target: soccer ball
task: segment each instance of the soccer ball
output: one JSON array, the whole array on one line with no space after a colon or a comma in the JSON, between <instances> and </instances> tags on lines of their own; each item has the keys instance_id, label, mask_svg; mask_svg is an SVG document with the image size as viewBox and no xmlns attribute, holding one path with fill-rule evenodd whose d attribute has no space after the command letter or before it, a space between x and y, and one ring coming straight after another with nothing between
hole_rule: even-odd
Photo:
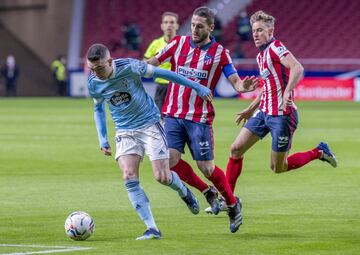
<instances>
[{"instance_id":1,"label":"soccer ball","mask_svg":"<svg viewBox=\"0 0 360 255\"><path fill-rule=\"evenodd\" d=\"M76 212L71 213L67 218L65 222L65 231L68 236L72 239L78 241L85 240L91 236L93 234L94 230L94 222L91 216L85 212L80 211L76 211Z\"/></svg>"}]
</instances>

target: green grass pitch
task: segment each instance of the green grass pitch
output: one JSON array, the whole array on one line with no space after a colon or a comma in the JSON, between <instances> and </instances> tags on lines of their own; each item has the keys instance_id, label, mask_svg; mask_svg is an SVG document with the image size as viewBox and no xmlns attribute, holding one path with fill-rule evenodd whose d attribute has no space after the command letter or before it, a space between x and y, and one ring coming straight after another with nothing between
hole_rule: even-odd
<instances>
[{"instance_id":1,"label":"green grass pitch","mask_svg":"<svg viewBox=\"0 0 360 255\"><path fill-rule=\"evenodd\" d=\"M238 181L236 192L243 200L243 213L244 223L236 234L230 234L227 216L223 213L217 216L206 215L203 211L207 206L204 198L198 191L193 190L201 204L201 214L193 216L174 191L155 182L147 158L141 166L141 183L149 197L156 221L163 234L163 240L141 241L133 240L146 229L128 201L120 172L113 158L103 156L99 151L96 132L93 120L93 108L91 99L25 98L9 99L1 98L0 103L0 254L26 254L54 249L43 247L17 247L8 245L78 246L93 248L84 251L60 252L56 254L202 254L208 255L225 254L360 254L360 104L350 102L298 102L300 123L294 137L292 152L310 149L323 140L328 142L339 160L339 167L335 169L318 159L299 170L277 175L268 170L271 144L269 136L254 146L246 155L243 172ZM225 170L231 143L240 129L235 124L235 114L244 108L249 102L233 100L215 100L216 116L214 125L215 143L215 163ZM65 235L63 225L68 213L78 210L87 211L95 219L95 233L89 240L82 242L72 241ZM112 146L114 131L113 126L108 115L108 133ZM190 161L190 156L187 152L184 158Z\"/></svg>"}]
</instances>

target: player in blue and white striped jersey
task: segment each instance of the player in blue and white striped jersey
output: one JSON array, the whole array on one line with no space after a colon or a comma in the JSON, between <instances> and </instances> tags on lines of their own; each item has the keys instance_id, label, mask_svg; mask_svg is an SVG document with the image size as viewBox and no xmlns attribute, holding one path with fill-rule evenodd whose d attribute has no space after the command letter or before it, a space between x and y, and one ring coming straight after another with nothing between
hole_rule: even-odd
<instances>
[{"instance_id":1,"label":"player in blue and white striped jersey","mask_svg":"<svg viewBox=\"0 0 360 255\"><path fill-rule=\"evenodd\" d=\"M177 191L193 214L197 214L199 210L199 205L197 200L190 190L182 183L177 174L169 170L169 154L164 131L160 123L160 113L153 100L146 92L141 81L141 77L160 77L193 88L204 100L212 101L211 91L206 87L185 78L171 71L160 69L137 60L129 58L113 60L107 47L101 44L94 44L89 49L87 53L88 66L93 73L89 76L88 83L89 93L93 97L95 110L94 116L101 150L105 155L112 156L111 149L108 142L107 133L105 107L106 101L116 128L116 153L115 157L122 172L129 199L140 217L147 226L147 231L136 240L161 238L161 234L156 224L152 214L148 198L139 183L139 166L144 154L148 155L151 161L154 175L157 181Z\"/></svg>"}]
</instances>

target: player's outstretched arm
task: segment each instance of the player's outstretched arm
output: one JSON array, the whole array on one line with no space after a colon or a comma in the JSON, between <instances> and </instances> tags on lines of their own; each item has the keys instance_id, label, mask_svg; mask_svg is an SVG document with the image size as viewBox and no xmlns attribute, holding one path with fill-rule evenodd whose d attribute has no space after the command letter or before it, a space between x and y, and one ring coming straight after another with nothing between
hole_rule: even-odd
<instances>
[{"instance_id":1,"label":"player's outstretched arm","mask_svg":"<svg viewBox=\"0 0 360 255\"><path fill-rule=\"evenodd\" d=\"M228 77L229 82L230 82L235 90L240 93L249 92L250 92L256 89L259 85L259 79L254 76L246 76L242 81L241 79L236 72Z\"/></svg>"},{"instance_id":2,"label":"player's outstretched arm","mask_svg":"<svg viewBox=\"0 0 360 255\"><path fill-rule=\"evenodd\" d=\"M257 97L252 101L248 107L239 113L238 113L236 117L236 121L237 125L240 125L241 122L244 121L244 123L252 116L256 109L258 109L259 105L260 105L261 97L263 92L261 91Z\"/></svg>"},{"instance_id":3,"label":"player's outstretched arm","mask_svg":"<svg viewBox=\"0 0 360 255\"><path fill-rule=\"evenodd\" d=\"M154 72L153 76L162 78L191 88L195 90L198 94L201 97L205 100L210 101L212 100L212 93L210 89L198 83L188 79L174 72L162 69L161 68L151 67L154 68Z\"/></svg>"},{"instance_id":4,"label":"player's outstretched arm","mask_svg":"<svg viewBox=\"0 0 360 255\"><path fill-rule=\"evenodd\" d=\"M213 96L210 89L198 83L188 79L174 72L158 68L145 62L132 59L130 63L133 72L138 74L141 76L148 78L155 78L159 77L191 88L195 90L200 97L207 101L211 101Z\"/></svg>"},{"instance_id":5,"label":"player's outstretched arm","mask_svg":"<svg viewBox=\"0 0 360 255\"><path fill-rule=\"evenodd\" d=\"M111 151L110 146L108 142L107 136L106 115L105 110L105 106L104 102L99 103L94 101L94 118L96 126L98 137L100 148L103 153L108 156L111 156Z\"/></svg>"}]
</instances>

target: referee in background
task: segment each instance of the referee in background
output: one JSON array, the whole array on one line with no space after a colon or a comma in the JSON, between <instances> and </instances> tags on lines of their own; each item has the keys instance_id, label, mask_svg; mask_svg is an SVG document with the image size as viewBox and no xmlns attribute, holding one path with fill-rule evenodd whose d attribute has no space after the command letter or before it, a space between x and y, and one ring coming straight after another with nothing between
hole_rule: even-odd
<instances>
[{"instance_id":1,"label":"referee in background","mask_svg":"<svg viewBox=\"0 0 360 255\"><path fill-rule=\"evenodd\" d=\"M162 15L162 21L160 27L163 32L163 36L153 40L148 47L144 55L144 60L148 60L154 56L163 48L167 45L176 34L179 27L178 14L171 12L164 12ZM166 79L156 78L155 81L157 84L154 100L161 113L162 111L162 107L164 103L166 97L168 84L169 83ZM158 67L168 70L171 70L171 65L169 62L165 62Z\"/></svg>"}]
</instances>

